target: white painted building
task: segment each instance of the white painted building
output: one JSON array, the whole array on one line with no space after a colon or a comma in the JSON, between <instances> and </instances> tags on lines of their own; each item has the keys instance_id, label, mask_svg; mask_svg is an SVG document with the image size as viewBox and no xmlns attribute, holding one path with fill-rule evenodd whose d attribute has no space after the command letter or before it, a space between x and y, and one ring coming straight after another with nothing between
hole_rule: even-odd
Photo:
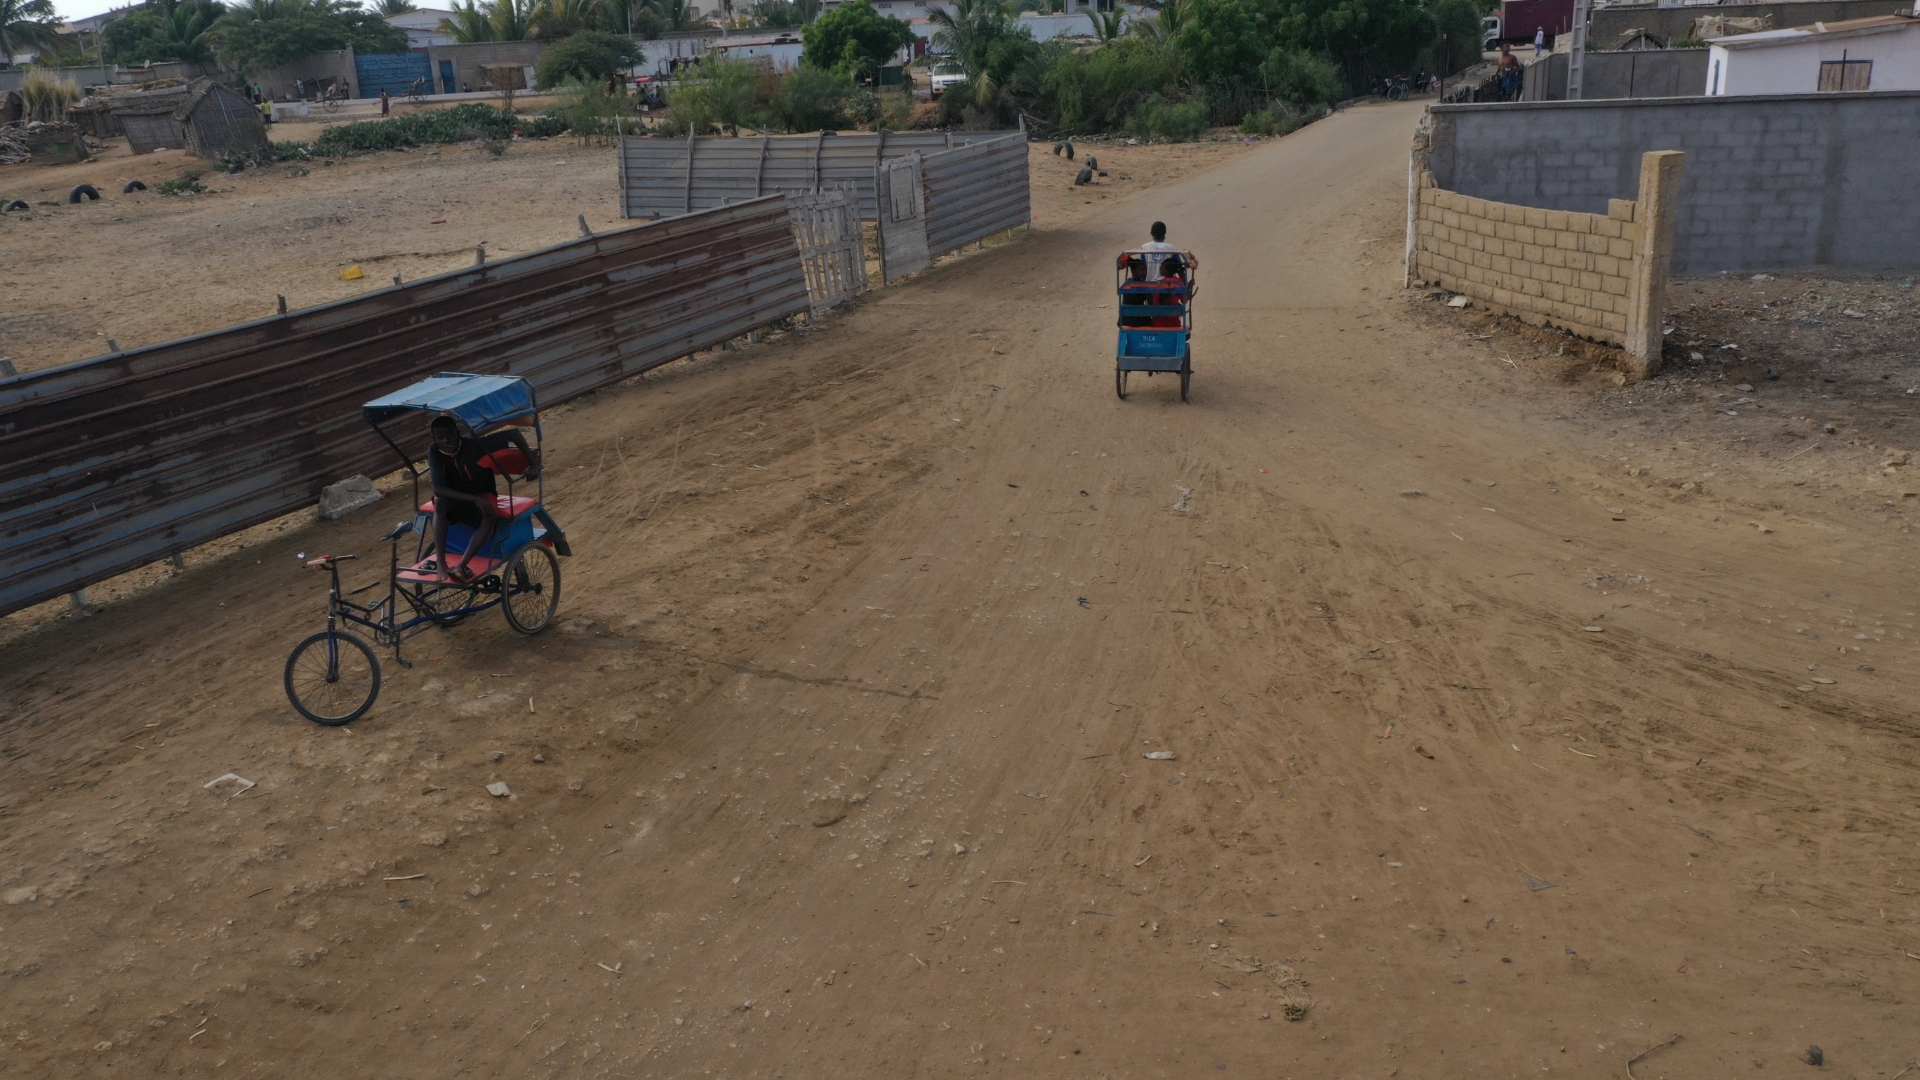
<instances>
[{"instance_id":1,"label":"white painted building","mask_svg":"<svg viewBox=\"0 0 1920 1080\"><path fill-rule=\"evenodd\" d=\"M1920 90L1920 18L1889 15L1710 39L1706 96L1725 96L1853 91Z\"/></svg>"},{"instance_id":2,"label":"white painted building","mask_svg":"<svg viewBox=\"0 0 1920 1080\"><path fill-rule=\"evenodd\" d=\"M452 18L455 13L447 9L420 8L413 11L384 18L388 24L404 31L408 37L410 49L420 50L436 46L456 44L454 37L439 28L441 21Z\"/></svg>"}]
</instances>

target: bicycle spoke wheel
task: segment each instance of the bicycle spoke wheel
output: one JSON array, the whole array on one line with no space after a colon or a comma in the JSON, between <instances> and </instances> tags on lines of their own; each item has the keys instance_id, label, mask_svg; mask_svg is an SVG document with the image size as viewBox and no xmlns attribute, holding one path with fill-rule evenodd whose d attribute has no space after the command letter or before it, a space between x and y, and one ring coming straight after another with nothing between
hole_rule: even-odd
<instances>
[{"instance_id":1,"label":"bicycle spoke wheel","mask_svg":"<svg viewBox=\"0 0 1920 1080\"><path fill-rule=\"evenodd\" d=\"M452 626L466 618L464 610L478 603L478 590L472 585L451 583L443 585L414 582L407 591L408 599L417 612L444 627Z\"/></svg>"},{"instance_id":2,"label":"bicycle spoke wheel","mask_svg":"<svg viewBox=\"0 0 1920 1080\"><path fill-rule=\"evenodd\" d=\"M557 609L560 592L560 570L556 556L544 544L535 542L521 548L510 558L500 577L503 612L511 628L520 633L530 635L544 629Z\"/></svg>"},{"instance_id":3,"label":"bicycle spoke wheel","mask_svg":"<svg viewBox=\"0 0 1920 1080\"><path fill-rule=\"evenodd\" d=\"M376 698L381 684L381 669L372 648L357 636L336 630L318 632L299 643L288 657L283 680L289 700L302 715L316 723L329 726L345 725L365 714Z\"/></svg>"},{"instance_id":4,"label":"bicycle spoke wheel","mask_svg":"<svg viewBox=\"0 0 1920 1080\"><path fill-rule=\"evenodd\" d=\"M1126 399L1128 374L1125 370L1116 370L1116 388L1117 396L1122 400Z\"/></svg>"}]
</instances>

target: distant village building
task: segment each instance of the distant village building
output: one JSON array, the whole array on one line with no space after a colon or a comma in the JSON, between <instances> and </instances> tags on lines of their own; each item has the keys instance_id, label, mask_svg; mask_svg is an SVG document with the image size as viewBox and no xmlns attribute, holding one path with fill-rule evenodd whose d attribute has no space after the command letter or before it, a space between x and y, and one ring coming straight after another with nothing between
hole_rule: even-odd
<instances>
[{"instance_id":1,"label":"distant village building","mask_svg":"<svg viewBox=\"0 0 1920 1080\"><path fill-rule=\"evenodd\" d=\"M1706 95L1721 96L1834 92L1920 90L1920 18L1889 15L1710 39Z\"/></svg>"},{"instance_id":2,"label":"distant village building","mask_svg":"<svg viewBox=\"0 0 1920 1080\"><path fill-rule=\"evenodd\" d=\"M435 46L455 44L454 36L440 29L440 22L454 18L452 10L432 8L419 8L412 11L387 17L384 21L407 34L410 50L422 50Z\"/></svg>"}]
</instances>

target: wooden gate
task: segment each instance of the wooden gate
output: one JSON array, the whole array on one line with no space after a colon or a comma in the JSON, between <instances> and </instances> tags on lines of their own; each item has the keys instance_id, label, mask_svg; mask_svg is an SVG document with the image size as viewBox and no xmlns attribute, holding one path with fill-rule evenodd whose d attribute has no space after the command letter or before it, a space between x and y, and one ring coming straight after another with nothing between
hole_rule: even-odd
<instances>
[{"instance_id":1,"label":"wooden gate","mask_svg":"<svg viewBox=\"0 0 1920 1080\"><path fill-rule=\"evenodd\" d=\"M916 153L884 162L876 167L876 201L882 284L930 266L922 158Z\"/></svg>"},{"instance_id":2,"label":"wooden gate","mask_svg":"<svg viewBox=\"0 0 1920 1080\"><path fill-rule=\"evenodd\" d=\"M790 218L805 273L812 311L823 311L867 288L863 236L857 191L849 184L815 193L787 196Z\"/></svg>"}]
</instances>

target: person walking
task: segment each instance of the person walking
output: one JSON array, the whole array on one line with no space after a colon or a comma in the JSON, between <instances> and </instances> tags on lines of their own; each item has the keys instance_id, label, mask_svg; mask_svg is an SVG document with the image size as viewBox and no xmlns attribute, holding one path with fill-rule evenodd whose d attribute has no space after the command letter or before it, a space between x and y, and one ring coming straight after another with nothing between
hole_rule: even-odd
<instances>
[{"instance_id":1,"label":"person walking","mask_svg":"<svg viewBox=\"0 0 1920 1080\"><path fill-rule=\"evenodd\" d=\"M1500 53L1497 69L1499 92L1501 101L1513 101L1518 99L1522 83L1522 65L1518 58L1511 53L1511 44L1503 43L1500 47Z\"/></svg>"},{"instance_id":2,"label":"person walking","mask_svg":"<svg viewBox=\"0 0 1920 1080\"><path fill-rule=\"evenodd\" d=\"M383 118L389 117L390 111L390 95L386 89L382 89L379 96L380 106L380 113Z\"/></svg>"},{"instance_id":3,"label":"person walking","mask_svg":"<svg viewBox=\"0 0 1920 1080\"><path fill-rule=\"evenodd\" d=\"M1537 28L1533 43L1533 52L1536 59L1540 56L1545 45L1545 37L1543 28Z\"/></svg>"}]
</instances>

